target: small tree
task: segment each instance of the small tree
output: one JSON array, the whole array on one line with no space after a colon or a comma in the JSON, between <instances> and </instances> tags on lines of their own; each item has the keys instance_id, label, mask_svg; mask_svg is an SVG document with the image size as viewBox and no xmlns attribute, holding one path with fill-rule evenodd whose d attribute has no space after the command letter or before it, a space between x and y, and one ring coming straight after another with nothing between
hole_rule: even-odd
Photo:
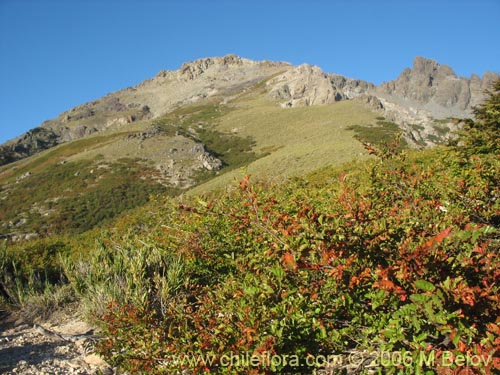
<instances>
[{"instance_id":1,"label":"small tree","mask_svg":"<svg viewBox=\"0 0 500 375\"><path fill-rule=\"evenodd\" d=\"M463 131L460 132L459 147L459 151L466 156L470 156L476 154L500 154L500 79L493 84L491 91L488 91L489 97L485 102L474 108L475 120L467 120Z\"/></svg>"}]
</instances>

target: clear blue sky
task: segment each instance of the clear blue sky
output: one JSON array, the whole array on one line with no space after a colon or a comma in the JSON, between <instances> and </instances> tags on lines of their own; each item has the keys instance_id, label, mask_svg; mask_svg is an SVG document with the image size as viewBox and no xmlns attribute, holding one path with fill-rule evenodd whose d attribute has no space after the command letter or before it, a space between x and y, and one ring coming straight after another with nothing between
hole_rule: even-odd
<instances>
[{"instance_id":1,"label":"clear blue sky","mask_svg":"<svg viewBox=\"0 0 500 375\"><path fill-rule=\"evenodd\" d=\"M290 1L186 0L182 1L138 0L0 0L0 143L19 135L70 108L150 78L163 69L178 69L182 63L197 58L235 53L245 58L287 61L296 65L305 62L320 66L323 70L369 81L376 84L396 78L405 67L411 66L415 56L424 56L451 66L459 76L465 76L486 71L500 71L500 0L398 0Z\"/></svg>"}]
</instances>

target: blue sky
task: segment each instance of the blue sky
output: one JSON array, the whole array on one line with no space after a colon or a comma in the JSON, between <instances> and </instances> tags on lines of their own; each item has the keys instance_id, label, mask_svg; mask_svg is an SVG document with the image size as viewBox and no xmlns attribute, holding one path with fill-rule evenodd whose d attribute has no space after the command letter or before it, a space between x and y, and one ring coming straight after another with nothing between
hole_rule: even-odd
<instances>
[{"instance_id":1,"label":"blue sky","mask_svg":"<svg viewBox=\"0 0 500 375\"><path fill-rule=\"evenodd\" d=\"M403 69L411 66L415 56L424 56L451 66L459 76L465 76L486 71L500 71L500 0L400 0L288 1L186 0L182 1L138 0L0 0L0 143L19 135L70 108L150 78L163 69L178 69L182 63L203 57L224 55L231 53L257 60L269 59L299 64L305 62L319 66L325 71L378 83L396 78Z\"/></svg>"}]
</instances>

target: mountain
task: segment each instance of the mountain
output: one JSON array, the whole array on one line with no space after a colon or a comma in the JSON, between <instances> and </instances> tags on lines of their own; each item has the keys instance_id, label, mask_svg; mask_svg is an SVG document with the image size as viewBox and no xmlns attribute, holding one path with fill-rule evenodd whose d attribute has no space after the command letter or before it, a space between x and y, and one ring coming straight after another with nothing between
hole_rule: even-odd
<instances>
[{"instance_id":1,"label":"mountain","mask_svg":"<svg viewBox=\"0 0 500 375\"><path fill-rule=\"evenodd\" d=\"M450 118L467 118L472 116L472 108L484 99L484 92L500 76L496 73L486 72L482 78L474 74L470 78L458 77L450 67L422 57L416 57L412 68L405 69L397 79L377 86L361 80L347 78L337 74L324 73L319 67L306 64L295 67L287 63L266 61L258 62L230 55L224 57L206 58L186 63L178 71L162 71L155 77L136 85L66 111L57 118L48 121L19 137L2 145L0 149L0 165L10 163L62 143L83 138L96 133L123 128L131 129L131 124L144 120L157 118L177 108L209 99L224 97L224 101L266 79L269 96L280 101L281 107L292 107L328 104L360 97L374 109L380 112L403 128L407 138L428 145L435 144L426 134L415 134L415 129L421 126L428 128L432 121Z\"/></svg>"},{"instance_id":2,"label":"mountain","mask_svg":"<svg viewBox=\"0 0 500 375\"><path fill-rule=\"evenodd\" d=\"M231 96L249 88L260 81L269 80L266 85L272 98L279 100L282 107L290 107L328 104L360 97L367 103L403 128L409 140L416 140L426 145L435 144L426 134L415 134L415 129L422 126L428 128L432 121L450 118L467 118L472 116L471 109L484 99L484 92L500 76L496 73L486 72L482 78L474 74L470 78L458 77L450 67L422 57L416 57L412 68L405 69L397 79L377 86L361 80L347 78L337 74L324 73L319 67L306 64L295 67L287 63L266 61L256 62L233 55L201 59L185 64L178 71L162 71L155 77L139 84L74 108L61 114L58 118L49 121L0 147L0 165L18 160L59 144L78 139L107 130L119 130L141 120L156 118L177 108L209 99L224 96L226 101L231 100Z\"/></svg>"},{"instance_id":3,"label":"mountain","mask_svg":"<svg viewBox=\"0 0 500 375\"><path fill-rule=\"evenodd\" d=\"M474 73L470 78L458 77L448 65L441 65L434 61L420 57L416 57L412 69L408 68L404 70L396 80L384 83L377 87L371 94L375 96L382 107L385 116L403 128L409 140L426 145L436 144L440 134L447 132L446 125L455 131L456 127L453 121L445 121L452 118L472 118L472 109L485 100L485 90L491 87L492 83L500 78L498 73L485 72L482 79Z\"/></svg>"},{"instance_id":4,"label":"mountain","mask_svg":"<svg viewBox=\"0 0 500 375\"><path fill-rule=\"evenodd\" d=\"M39 127L3 145L0 154L0 163L4 164L21 159L58 144L83 138L98 133L118 131L122 129L136 129L131 125L144 120L156 118L181 106L191 104L217 96L236 93L280 71L287 64L267 62L256 62L231 55L221 58L207 58L184 64L178 71L162 71L155 77L135 86L108 95L100 99L79 106L62 113L55 119L46 121Z\"/></svg>"},{"instance_id":5,"label":"mountain","mask_svg":"<svg viewBox=\"0 0 500 375\"><path fill-rule=\"evenodd\" d=\"M163 71L136 86L127 88L69 110L0 147L0 236L18 240L64 232L82 232L111 219L125 210L142 205L154 194L177 195L194 188L199 192L220 188L241 175L239 167L256 176L278 178L300 175L327 165L343 163L367 155L357 139L376 144L388 140L402 130L405 143L411 146L426 147L445 142L460 123L451 119L472 116L471 108L484 99L484 91L500 75L486 72L482 79L475 75L469 79L456 76L451 68L420 57L395 80L376 86L368 82L323 72L319 67L306 64L295 66L282 62L254 61L233 55L223 57L205 58L184 64L176 71Z\"/></svg>"}]
</instances>

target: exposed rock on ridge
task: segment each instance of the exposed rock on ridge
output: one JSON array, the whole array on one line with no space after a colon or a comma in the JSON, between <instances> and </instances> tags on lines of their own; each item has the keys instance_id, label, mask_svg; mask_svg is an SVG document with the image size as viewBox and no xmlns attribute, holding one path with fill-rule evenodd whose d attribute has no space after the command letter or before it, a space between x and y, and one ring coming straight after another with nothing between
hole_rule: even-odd
<instances>
[{"instance_id":1,"label":"exposed rock on ridge","mask_svg":"<svg viewBox=\"0 0 500 375\"><path fill-rule=\"evenodd\" d=\"M256 63L250 60L243 59L238 56L234 55L228 55L221 58L220 57L199 59L192 62L187 63L183 64L180 70L180 75L184 78L188 80L192 80L196 78L207 71L211 66L216 65L220 68L226 68L231 65L232 66L240 66L246 64L252 65Z\"/></svg>"},{"instance_id":2,"label":"exposed rock on ridge","mask_svg":"<svg viewBox=\"0 0 500 375\"><path fill-rule=\"evenodd\" d=\"M306 64L302 64L269 81L267 84L270 89L270 96L281 101L281 107L287 107L306 106L322 104L330 104L339 101L354 98L374 86L362 80L351 79L338 75L324 73L319 67Z\"/></svg>"},{"instance_id":3,"label":"exposed rock on ridge","mask_svg":"<svg viewBox=\"0 0 500 375\"><path fill-rule=\"evenodd\" d=\"M319 67L306 64L295 67L287 63L267 61L254 61L234 55L229 55L222 57L203 58L184 64L180 69L173 71L161 71L156 76L137 85L108 95L95 101L78 106L45 123L29 132L0 146L0 166L24 158L61 143L78 139L97 133L126 130L134 124L159 117L181 106L199 102L206 99L215 98L226 101L242 93L259 82L266 81L270 97L278 101L282 107L308 106L333 103L357 98L401 127L407 140L414 145L427 146L437 143L444 133L454 129L455 124L451 121L447 123L442 120L452 117L463 118L472 116L472 108L484 100L484 90L500 77L497 73L485 73L482 78L473 74L470 79L458 77L450 67L422 57L415 58L413 68L406 68L396 80L384 83L377 87L365 81L323 72ZM436 129L436 119L441 121Z\"/></svg>"},{"instance_id":4,"label":"exposed rock on ridge","mask_svg":"<svg viewBox=\"0 0 500 375\"><path fill-rule=\"evenodd\" d=\"M450 66L439 64L432 60L417 56L414 60L413 69L406 68L397 79L380 85L373 93L388 100L416 107L427 111L437 118L452 117L470 117L472 113L472 107L480 103L484 98L484 90L490 87L493 81L500 79L497 73L485 73L482 79L475 74L469 79L457 76Z\"/></svg>"},{"instance_id":5,"label":"exposed rock on ridge","mask_svg":"<svg viewBox=\"0 0 500 375\"><path fill-rule=\"evenodd\" d=\"M59 143L59 135L48 129L39 127L29 131L12 141L11 141L4 145L0 146L0 165L8 164L17 160L25 158L46 149L54 146Z\"/></svg>"},{"instance_id":6,"label":"exposed rock on ridge","mask_svg":"<svg viewBox=\"0 0 500 375\"><path fill-rule=\"evenodd\" d=\"M414 146L431 146L446 140L449 135L460 126L453 118L472 118L472 108L484 100L485 96L484 92L496 80L500 79L497 73L485 73L482 79L474 74L470 79L458 77L450 67L422 57L415 57L413 68L406 68L397 79L383 84L377 87L370 83L363 81L323 72L319 67L306 64L293 68L267 82L270 92L270 96L280 101L281 107L307 106L321 104L330 104L342 100L357 99L382 115L400 126L407 141Z\"/></svg>"},{"instance_id":7,"label":"exposed rock on ridge","mask_svg":"<svg viewBox=\"0 0 500 375\"><path fill-rule=\"evenodd\" d=\"M403 129L405 137L411 144L419 146L431 146L444 140L449 134L461 125L451 118L469 118L473 117L472 109L485 99L485 91L496 80L500 79L497 73L485 72L482 79L475 74L469 79L457 76L450 66L439 64L432 60L421 57L416 57L412 68L405 69L397 79L380 85L368 93L376 97L381 107L379 111L387 118L396 123Z\"/></svg>"}]
</instances>

